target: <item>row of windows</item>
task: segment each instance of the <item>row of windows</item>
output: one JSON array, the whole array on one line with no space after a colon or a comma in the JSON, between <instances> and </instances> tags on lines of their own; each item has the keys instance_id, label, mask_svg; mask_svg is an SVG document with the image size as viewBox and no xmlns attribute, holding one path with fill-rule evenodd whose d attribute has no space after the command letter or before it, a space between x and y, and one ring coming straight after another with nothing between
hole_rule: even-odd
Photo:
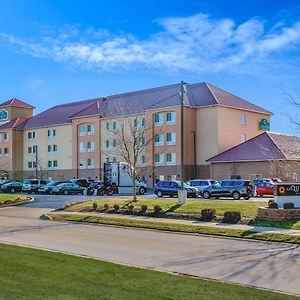
<instances>
[{"instance_id":1,"label":"row of windows","mask_svg":"<svg viewBox=\"0 0 300 300\"><path fill-rule=\"evenodd\" d=\"M164 124L165 113L156 113L154 116L154 120L155 126L159 126ZM169 125L173 125L176 124L176 113L174 112L167 112L166 115L166 119L167 123L165 124Z\"/></svg>"},{"instance_id":2,"label":"row of windows","mask_svg":"<svg viewBox=\"0 0 300 300\"><path fill-rule=\"evenodd\" d=\"M166 134L166 139L167 145L175 145L176 143L176 133L174 132L169 132ZM164 137L165 135L162 133L155 135L154 142L155 140L155 146L160 146L164 145Z\"/></svg>"},{"instance_id":3,"label":"row of windows","mask_svg":"<svg viewBox=\"0 0 300 300\"><path fill-rule=\"evenodd\" d=\"M80 125L79 128L79 135L82 136L90 135L94 135L95 129L95 128L93 124L90 124L86 125Z\"/></svg>"},{"instance_id":4,"label":"row of windows","mask_svg":"<svg viewBox=\"0 0 300 300\"><path fill-rule=\"evenodd\" d=\"M174 152L170 152L172 153L166 153L166 155L163 153L156 153L154 156L154 161L156 166L162 165L165 164L165 155L166 157L166 161L167 165L172 165L176 164L176 153Z\"/></svg>"},{"instance_id":5,"label":"row of windows","mask_svg":"<svg viewBox=\"0 0 300 300\"><path fill-rule=\"evenodd\" d=\"M3 142L8 142L9 140L9 133L2 133L4 134L0 134L0 142L5 141Z\"/></svg>"},{"instance_id":6,"label":"row of windows","mask_svg":"<svg viewBox=\"0 0 300 300\"><path fill-rule=\"evenodd\" d=\"M29 146L27 149L27 153L30 154L36 154L37 150L37 146ZM58 146L56 145L48 145L48 153L57 152L58 150Z\"/></svg>"},{"instance_id":7,"label":"row of windows","mask_svg":"<svg viewBox=\"0 0 300 300\"><path fill-rule=\"evenodd\" d=\"M87 160L83 159L80 159L79 168L82 169L86 169L86 168L90 169L94 169L95 167L95 165L94 158L88 158Z\"/></svg>"},{"instance_id":8,"label":"row of windows","mask_svg":"<svg viewBox=\"0 0 300 300\"><path fill-rule=\"evenodd\" d=\"M48 169L54 168L58 168L58 161L56 160L48 160L47 165ZM36 162L37 161L30 161L27 163L28 169L35 169L37 165Z\"/></svg>"},{"instance_id":9,"label":"row of windows","mask_svg":"<svg viewBox=\"0 0 300 300\"><path fill-rule=\"evenodd\" d=\"M88 141L87 143L83 142L80 142L79 147L79 151L82 152L86 152L86 150L89 152L94 152L94 147L95 149L94 142L95 141Z\"/></svg>"},{"instance_id":10,"label":"row of windows","mask_svg":"<svg viewBox=\"0 0 300 300\"><path fill-rule=\"evenodd\" d=\"M4 149L0 148L0 158L3 154L5 157L8 157L9 153L9 148L2 148Z\"/></svg>"}]
</instances>

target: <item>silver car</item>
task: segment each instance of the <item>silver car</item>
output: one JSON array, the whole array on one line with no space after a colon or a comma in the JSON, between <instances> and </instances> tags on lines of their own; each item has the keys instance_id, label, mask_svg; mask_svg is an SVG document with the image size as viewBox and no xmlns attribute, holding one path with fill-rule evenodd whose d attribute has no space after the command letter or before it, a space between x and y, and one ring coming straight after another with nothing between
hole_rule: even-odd
<instances>
[{"instance_id":1,"label":"silver car","mask_svg":"<svg viewBox=\"0 0 300 300\"><path fill-rule=\"evenodd\" d=\"M187 182L186 182L189 186L197 188L200 196L202 196L202 191L207 188L213 185L214 181L213 180L205 179L193 179L195 180L190 180Z\"/></svg>"}]
</instances>

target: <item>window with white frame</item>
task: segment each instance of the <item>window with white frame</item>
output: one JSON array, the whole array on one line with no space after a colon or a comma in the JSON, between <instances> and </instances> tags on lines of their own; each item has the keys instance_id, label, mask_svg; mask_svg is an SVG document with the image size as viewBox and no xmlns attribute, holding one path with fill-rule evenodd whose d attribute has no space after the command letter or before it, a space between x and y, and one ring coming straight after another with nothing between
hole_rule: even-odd
<instances>
[{"instance_id":1,"label":"window with white frame","mask_svg":"<svg viewBox=\"0 0 300 300\"><path fill-rule=\"evenodd\" d=\"M135 128L138 127L139 120L136 118L134 120L134 126Z\"/></svg>"},{"instance_id":2,"label":"window with white frame","mask_svg":"<svg viewBox=\"0 0 300 300\"><path fill-rule=\"evenodd\" d=\"M116 148L117 146L117 140L115 139L113 139L113 148Z\"/></svg>"},{"instance_id":3,"label":"window with white frame","mask_svg":"<svg viewBox=\"0 0 300 300\"><path fill-rule=\"evenodd\" d=\"M4 148L4 156L7 157L8 157L9 153L9 148Z\"/></svg>"},{"instance_id":4,"label":"window with white frame","mask_svg":"<svg viewBox=\"0 0 300 300\"><path fill-rule=\"evenodd\" d=\"M95 165L94 167L94 158L88 158L87 163L88 169L94 169Z\"/></svg>"},{"instance_id":5,"label":"window with white frame","mask_svg":"<svg viewBox=\"0 0 300 300\"><path fill-rule=\"evenodd\" d=\"M58 161L56 160L49 160L48 163L48 168L57 168L58 166Z\"/></svg>"},{"instance_id":6,"label":"window with white frame","mask_svg":"<svg viewBox=\"0 0 300 300\"><path fill-rule=\"evenodd\" d=\"M167 161L167 165L175 165L176 163L176 153L174 152L170 153L167 153L166 155Z\"/></svg>"},{"instance_id":7,"label":"window with white frame","mask_svg":"<svg viewBox=\"0 0 300 300\"><path fill-rule=\"evenodd\" d=\"M80 152L85 152L86 151L85 144L84 142L80 142L79 147Z\"/></svg>"},{"instance_id":8,"label":"window with white frame","mask_svg":"<svg viewBox=\"0 0 300 300\"><path fill-rule=\"evenodd\" d=\"M164 136L161 132L160 134L156 134L155 137L155 146L162 146L164 143Z\"/></svg>"},{"instance_id":9,"label":"window with white frame","mask_svg":"<svg viewBox=\"0 0 300 300\"><path fill-rule=\"evenodd\" d=\"M108 122L106 122L106 130L109 130L110 128L110 123Z\"/></svg>"},{"instance_id":10,"label":"window with white frame","mask_svg":"<svg viewBox=\"0 0 300 300\"><path fill-rule=\"evenodd\" d=\"M27 165L29 169L36 168L36 162L34 161L29 161Z\"/></svg>"},{"instance_id":11,"label":"window with white frame","mask_svg":"<svg viewBox=\"0 0 300 300\"><path fill-rule=\"evenodd\" d=\"M106 140L106 148L110 148L111 145L109 140Z\"/></svg>"},{"instance_id":12,"label":"window with white frame","mask_svg":"<svg viewBox=\"0 0 300 300\"><path fill-rule=\"evenodd\" d=\"M176 124L176 113L174 112L167 112L167 125L171 125Z\"/></svg>"},{"instance_id":13,"label":"window with white frame","mask_svg":"<svg viewBox=\"0 0 300 300\"><path fill-rule=\"evenodd\" d=\"M112 124L114 125L112 126L114 131L115 130L117 129L117 122L115 121L114 120Z\"/></svg>"},{"instance_id":14,"label":"window with white frame","mask_svg":"<svg viewBox=\"0 0 300 300\"><path fill-rule=\"evenodd\" d=\"M155 153L154 157L155 163L156 166L163 165L164 163L164 154L162 153Z\"/></svg>"},{"instance_id":15,"label":"window with white frame","mask_svg":"<svg viewBox=\"0 0 300 300\"><path fill-rule=\"evenodd\" d=\"M94 141L89 141L88 140L87 145L88 152L94 152Z\"/></svg>"},{"instance_id":16,"label":"window with white frame","mask_svg":"<svg viewBox=\"0 0 300 300\"><path fill-rule=\"evenodd\" d=\"M79 135L81 136L85 136L86 134L86 127L84 125L80 125L79 128Z\"/></svg>"},{"instance_id":17,"label":"window with white frame","mask_svg":"<svg viewBox=\"0 0 300 300\"><path fill-rule=\"evenodd\" d=\"M56 129L48 129L48 136L49 138L57 136L56 135Z\"/></svg>"},{"instance_id":18,"label":"window with white frame","mask_svg":"<svg viewBox=\"0 0 300 300\"><path fill-rule=\"evenodd\" d=\"M145 127L146 123L146 119L144 116L141 120L141 126L144 127Z\"/></svg>"},{"instance_id":19,"label":"window with white frame","mask_svg":"<svg viewBox=\"0 0 300 300\"><path fill-rule=\"evenodd\" d=\"M7 142L9 141L9 134L8 133L4 133L4 141Z\"/></svg>"},{"instance_id":20,"label":"window with white frame","mask_svg":"<svg viewBox=\"0 0 300 300\"><path fill-rule=\"evenodd\" d=\"M168 132L167 135L167 145L175 145L176 143L176 133L174 132Z\"/></svg>"},{"instance_id":21,"label":"window with white frame","mask_svg":"<svg viewBox=\"0 0 300 300\"><path fill-rule=\"evenodd\" d=\"M31 146L29 147L28 147L27 151L29 155L37 153L36 152L37 146Z\"/></svg>"},{"instance_id":22,"label":"window with white frame","mask_svg":"<svg viewBox=\"0 0 300 300\"><path fill-rule=\"evenodd\" d=\"M53 145L53 152L57 152L58 150L58 146L57 145Z\"/></svg>"},{"instance_id":23,"label":"window with white frame","mask_svg":"<svg viewBox=\"0 0 300 300\"><path fill-rule=\"evenodd\" d=\"M52 168L52 160L51 160L49 161L48 162L48 168Z\"/></svg>"},{"instance_id":24,"label":"window with white frame","mask_svg":"<svg viewBox=\"0 0 300 300\"><path fill-rule=\"evenodd\" d=\"M164 114L162 113L156 113L154 116L154 120L155 126L158 126L163 125L164 121Z\"/></svg>"},{"instance_id":25,"label":"window with white frame","mask_svg":"<svg viewBox=\"0 0 300 300\"><path fill-rule=\"evenodd\" d=\"M79 166L80 169L85 169L86 168L86 164L85 159L80 159Z\"/></svg>"},{"instance_id":26,"label":"window with white frame","mask_svg":"<svg viewBox=\"0 0 300 300\"><path fill-rule=\"evenodd\" d=\"M240 122L241 126L245 127L246 125L247 120L246 119L246 115L244 112L241 117Z\"/></svg>"},{"instance_id":27,"label":"window with white frame","mask_svg":"<svg viewBox=\"0 0 300 300\"><path fill-rule=\"evenodd\" d=\"M241 135L241 143L243 143L247 140L246 135L247 134L243 133Z\"/></svg>"},{"instance_id":28,"label":"window with white frame","mask_svg":"<svg viewBox=\"0 0 300 300\"><path fill-rule=\"evenodd\" d=\"M94 124L91 124L87 125L87 131L88 135L94 135Z\"/></svg>"},{"instance_id":29,"label":"window with white frame","mask_svg":"<svg viewBox=\"0 0 300 300\"><path fill-rule=\"evenodd\" d=\"M30 132L27 133L27 138L31 140L31 139L35 139L36 137L36 132L34 131Z\"/></svg>"}]
</instances>

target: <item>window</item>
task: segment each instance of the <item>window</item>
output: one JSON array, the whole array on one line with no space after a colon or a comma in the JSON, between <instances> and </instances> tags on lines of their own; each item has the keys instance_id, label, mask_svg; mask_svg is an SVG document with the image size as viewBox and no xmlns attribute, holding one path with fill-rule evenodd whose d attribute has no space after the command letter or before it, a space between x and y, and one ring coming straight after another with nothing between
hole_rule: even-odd
<instances>
[{"instance_id":1,"label":"window","mask_svg":"<svg viewBox=\"0 0 300 300\"><path fill-rule=\"evenodd\" d=\"M94 152L94 141L89 141L88 140L87 145L88 152Z\"/></svg>"},{"instance_id":2,"label":"window","mask_svg":"<svg viewBox=\"0 0 300 300\"><path fill-rule=\"evenodd\" d=\"M157 153L154 155L155 163L156 166L161 165L164 163L164 154L162 153L159 154Z\"/></svg>"},{"instance_id":3,"label":"window","mask_svg":"<svg viewBox=\"0 0 300 300\"><path fill-rule=\"evenodd\" d=\"M58 161L57 160L53 160L53 167L56 168L58 167Z\"/></svg>"},{"instance_id":4,"label":"window","mask_svg":"<svg viewBox=\"0 0 300 300\"><path fill-rule=\"evenodd\" d=\"M174 132L168 132L167 135L167 145L175 145L176 143L176 133Z\"/></svg>"},{"instance_id":5,"label":"window","mask_svg":"<svg viewBox=\"0 0 300 300\"><path fill-rule=\"evenodd\" d=\"M167 165L175 165L176 163L176 153L174 152L170 153L167 153Z\"/></svg>"},{"instance_id":6,"label":"window","mask_svg":"<svg viewBox=\"0 0 300 300\"><path fill-rule=\"evenodd\" d=\"M85 160L84 159L80 159L79 168L81 169L85 169L86 165L85 164Z\"/></svg>"},{"instance_id":7,"label":"window","mask_svg":"<svg viewBox=\"0 0 300 300\"><path fill-rule=\"evenodd\" d=\"M109 130L110 128L110 123L108 122L106 122L106 130Z\"/></svg>"},{"instance_id":8,"label":"window","mask_svg":"<svg viewBox=\"0 0 300 300\"><path fill-rule=\"evenodd\" d=\"M146 157L147 156L143 155L141 157L141 163L144 164L146 163Z\"/></svg>"},{"instance_id":9,"label":"window","mask_svg":"<svg viewBox=\"0 0 300 300\"><path fill-rule=\"evenodd\" d=\"M155 126L163 125L164 121L164 117L163 113L158 113L154 115L154 118Z\"/></svg>"},{"instance_id":10,"label":"window","mask_svg":"<svg viewBox=\"0 0 300 300\"><path fill-rule=\"evenodd\" d=\"M56 135L56 129L49 129L48 132L48 137L55 137Z\"/></svg>"},{"instance_id":11,"label":"window","mask_svg":"<svg viewBox=\"0 0 300 300\"><path fill-rule=\"evenodd\" d=\"M32 147L28 147L28 154L32 154Z\"/></svg>"},{"instance_id":12,"label":"window","mask_svg":"<svg viewBox=\"0 0 300 300\"><path fill-rule=\"evenodd\" d=\"M246 114L242 114L240 121L241 124L244 128L246 125Z\"/></svg>"},{"instance_id":13,"label":"window","mask_svg":"<svg viewBox=\"0 0 300 300\"><path fill-rule=\"evenodd\" d=\"M146 123L146 119L144 116L141 121L142 128L143 127L145 127Z\"/></svg>"},{"instance_id":14,"label":"window","mask_svg":"<svg viewBox=\"0 0 300 300\"><path fill-rule=\"evenodd\" d=\"M30 170L33 166L32 162L28 162L28 167Z\"/></svg>"},{"instance_id":15,"label":"window","mask_svg":"<svg viewBox=\"0 0 300 300\"><path fill-rule=\"evenodd\" d=\"M36 132L32 131L34 132L28 132L27 135L28 139L35 139L36 137Z\"/></svg>"},{"instance_id":16,"label":"window","mask_svg":"<svg viewBox=\"0 0 300 300\"><path fill-rule=\"evenodd\" d=\"M106 140L106 148L110 148L110 141L108 140Z\"/></svg>"},{"instance_id":17,"label":"window","mask_svg":"<svg viewBox=\"0 0 300 300\"><path fill-rule=\"evenodd\" d=\"M117 122L115 120L113 123L113 129L116 130L117 128Z\"/></svg>"},{"instance_id":18,"label":"window","mask_svg":"<svg viewBox=\"0 0 300 300\"><path fill-rule=\"evenodd\" d=\"M113 147L116 148L117 147L117 143L116 139L113 139Z\"/></svg>"},{"instance_id":19,"label":"window","mask_svg":"<svg viewBox=\"0 0 300 300\"><path fill-rule=\"evenodd\" d=\"M9 138L9 134L8 133L4 133L4 141L7 142L8 142Z\"/></svg>"},{"instance_id":20,"label":"window","mask_svg":"<svg viewBox=\"0 0 300 300\"><path fill-rule=\"evenodd\" d=\"M8 148L4 148L4 154L7 158L8 157L9 151L9 149Z\"/></svg>"},{"instance_id":21,"label":"window","mask_svg":"<svg viewBox=\"0 0 300 300\"><path fill-rule=\"evenodd\" d=\"M176 124L176 113L174 112L168 112L167 115L167 125L171 125Z\"/></svg>"},{"instance_id":22,"label":"window","mask_svg":"<svg viewBox=\"0 0 300 300\"><path fill-rule=\"evenodd\" d=\"M162 146L164 143L164 135L162 134L158 134L156 135L155 136L155 146Z\"/></svg>"},{"instance_id":23,"label":"window","mask_svg":"<svg viewBox=\"0 0 300 300\"><path fill-rule=\"evenodd\" d=\"M246 134L244 133L242 134L241 135L241 143L244 143L247 139L246 138Z\"/></svg>"},{"instance_id":24,"label":"window","mask_svg":"<svg viewBox=\"0 0 300 300\"><path fill-rule=\"evenodd\" d=\"M58 146L57 145L53 145L53 152L57 152L58 150Z\"/></svg>"},{"instance_id":25,"label":"window","mask_svg":"<svg viewBox=\"0 0 300 300\"><path fill-rule=\"evenodd\" d=\"M138 118L134 119L134 127L138 127L138 119L136 119Z\"/></svg>"},{"instance_id":26,"label":"window","mask_svg":"<svg viewBox=\"0 0 300 300\"><path fill-rule=\"evenodd\" d=\"M94 135L94 125L93 124L89 124L87 127L88 136L89 135Z\"/></svg>"},{"instance_id":27,"label":"window","mask_svg":"<svg viewBox=\"0 0 300 300\"><path fill-rule=\"evenodd\" d=\"M48 145L48 153L51 152L52 152L52 146L50 145Z\"/></svg>"},{"instance_id":28,"label":"window","mask_svg":"<svg viewBox=\"0 0 300 300\"><path fill-rule=\"evenodd\" d=\"M141 137L140 140L141 145L144 146L146 145L146 138L145 137Z\"/></svg>"},{"instance_id":29,"label":"window","mask_svg":"<svg viewBox=\"0 0 300 300\"><path fill-rule=\"evenodd\" d=\"M48 161L48 168L52 168L52 161Z\"/></svg>"},{"instance_id":30,"label":"window","mask_svg":"<svg viewBox=\"0 0 300 300\"><path fill-rule=\"evenodd\" d=\"M113 161L114 163L117 162L116 159L116 157L113 157Z\"/></svg>"},{"instance_id":31,"label":"window","mask_svg":"<svg viewBox=\"0 0 300 300\"><path fill-rule=\"evenodd\" d=\"M88 158L87 163L89 169L93 169L94 167L94 158Z\"/></svg>"},{"instance_id":32,"label":"window","mask_svg":"<svg viewBox=\"0 0 300 300\"><path fill-rule=\"evenodd\" d=\"M79 135L81 136L85 136L86 134L86 130L84 125L80 125L79 128Z\"/></svg>"},{"instance_id":33,"label":"window","mask_svg":"<svg viewBox=\"0 0 300 300\"><path fill-rule=\"evenodd\" d=\"M80 142L80 152L85 152L86 151L85 144L84 142Z\"/></svg>"}]
</instances>

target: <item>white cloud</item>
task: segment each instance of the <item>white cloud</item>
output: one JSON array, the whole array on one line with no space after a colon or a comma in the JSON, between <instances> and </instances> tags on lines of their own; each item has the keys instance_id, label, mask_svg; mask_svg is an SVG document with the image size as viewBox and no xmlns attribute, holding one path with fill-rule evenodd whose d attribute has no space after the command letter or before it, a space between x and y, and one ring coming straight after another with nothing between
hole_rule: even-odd
<instances>
[{"instance_id":1,"label":"white cloud","mask_svg":"<svg viewBox=\"0 0 300 300\"><path fill-rule=\"evenodd\" d=\"M145 68L172 71L188 70L193 72L210 71L218 71L266 58L276 60L280 55L282 50L293 50L299 46L300 38L300 20L288 25L282 20L268 27L266 22L256 18L250 19L240 24L229 18L215 19L205 14L199 14L187 17L177 17L160 19L155 21L163 28L160 32L143 40L131 35L123 34L115 35L104 29L97 29L89 28L81 31L80 26L66 26L56 33L48 29L48 35L43 34L37 42L31 42L9 34L0 33L0 42L10 45L17 51L36 57L49 58L62 63L73 64L84 67L93 68L100 70L110 70L134 68Z\"/></svg>"}]
</instances>

